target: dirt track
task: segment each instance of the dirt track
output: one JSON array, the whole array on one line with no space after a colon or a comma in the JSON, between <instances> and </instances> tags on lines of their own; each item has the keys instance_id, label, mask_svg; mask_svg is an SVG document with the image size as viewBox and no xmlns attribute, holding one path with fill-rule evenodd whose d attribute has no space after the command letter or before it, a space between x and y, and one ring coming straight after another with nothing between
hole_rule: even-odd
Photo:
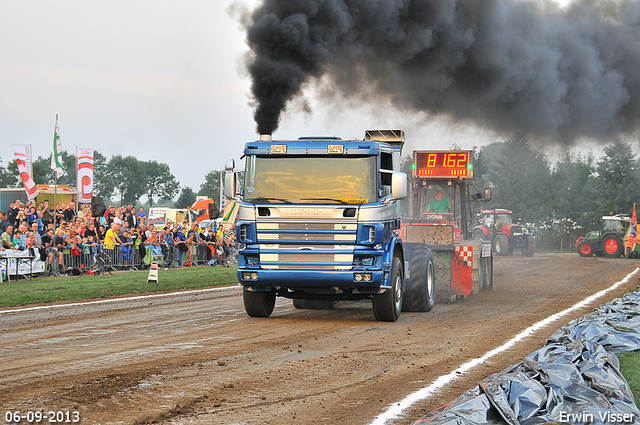
<instances>
[{"instance_id":1,"label":"dirt track","mask_svg":"<svg viewBox=\"0 0 640 425\"><path fill-rule=\"evenodd\" d=\"M0 413L19 410L78 411L84 424L146 423L275 424L368 424L394 402L431 383L435 378L508 341L521 330L617 282L640 265L636 260L588 258L567 254L537 254L532 259L519 255L495 260L495 289L448 305L437 304L431 313L403 313L398 323L375 322L370 302L339 303L332 311L294 310L290 300L279 299L270 319L251 319L244 314L239 286L209 292L16 312L0 312ZM639 280L635 278L586 309L567 316L448 385L439 394L414 405L396 424L409 424L435 408L451 400L489 374L501 370L543 345L546 337L563 324L602 303L636 289Z\"/></svg>"}]
</instances>

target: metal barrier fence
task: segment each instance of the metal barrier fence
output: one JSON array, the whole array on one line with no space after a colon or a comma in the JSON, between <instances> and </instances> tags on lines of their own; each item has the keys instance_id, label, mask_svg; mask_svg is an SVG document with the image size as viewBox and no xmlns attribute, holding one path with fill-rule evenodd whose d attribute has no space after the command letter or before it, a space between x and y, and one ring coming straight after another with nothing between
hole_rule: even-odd
<instances>
[{"instance_id":1,"label":"metal barrier fence","mask_svg":"<svg viewBox=\"0 0 640 425\"><path fill-rule=\"evenodd\" d=\"M187 251L179 249L172 245L145 245L143 253L137 248L126 245L117 245L112 249L107 249L102 245L81 248L74 253L70 248L62 250L62 265L58 264L60 252L56 249L49 251L53 253L51 261L48 265L48 271L53 274L61 274L71 270L76 270L83 272L97 268L119 270L138 270L148 268L151 262L157 262L159 266L166 268L209 265L217 265L232 266L237 264L237 249L233 247L216 247L210 244L197 244L185 247Z\"/></svg>"}]
</instances>

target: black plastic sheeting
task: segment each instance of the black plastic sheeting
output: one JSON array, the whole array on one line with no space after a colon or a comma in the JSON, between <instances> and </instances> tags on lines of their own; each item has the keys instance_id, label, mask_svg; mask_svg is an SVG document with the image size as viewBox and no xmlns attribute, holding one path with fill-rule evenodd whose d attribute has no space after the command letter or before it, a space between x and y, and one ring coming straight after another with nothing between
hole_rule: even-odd
<instances>
[{"instance_id":1,"label":"black plastic sheeting","mask_svg":"<svg viewBox=\"0 0 640 425\"><path fill-rule=\"evenodd\" d=\"M463 425L490 424L532 425L550 422L576 424L640 424L640 412L626 381L619 370L619 362L615 353L640 350L640 289L597 308L591 313L570 322L552 334L544 347L526 356L523 361L487 378L452 402L426 415L413 424Z\"/></svg>"}]
</instances>

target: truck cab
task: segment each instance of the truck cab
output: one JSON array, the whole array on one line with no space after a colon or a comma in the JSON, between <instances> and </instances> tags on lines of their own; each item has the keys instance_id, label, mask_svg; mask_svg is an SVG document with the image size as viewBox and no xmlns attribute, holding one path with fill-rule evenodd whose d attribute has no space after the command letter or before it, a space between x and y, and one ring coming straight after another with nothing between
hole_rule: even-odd
<instances>
[{"instance_id":1,"label":"truck cab","mask_svg":"<svg viewBox=\"0 0 640 425\"><path fill-rule=\"evenodd\" d=\"M407 176L398 171L405 133L399 130L373 130L365 132L365 138L345 140L335 137L302 137L296 140L274 140L269 136L261 136L260 141L246 143L243 154L245 158L244 181L240 184L233 159L226 163L225 193L241 201L236 225L237 239L244 246L239 252L238 279L242 286L245 309L250 316L265 317L272 315L276 297L292 298L296 308L330 308L338 300L372 299L376 320L395 321L400 316L404 287L404 252L398 233L400 224L397 214L397 201L407 196Z\"/></svg>"}]
</instances>

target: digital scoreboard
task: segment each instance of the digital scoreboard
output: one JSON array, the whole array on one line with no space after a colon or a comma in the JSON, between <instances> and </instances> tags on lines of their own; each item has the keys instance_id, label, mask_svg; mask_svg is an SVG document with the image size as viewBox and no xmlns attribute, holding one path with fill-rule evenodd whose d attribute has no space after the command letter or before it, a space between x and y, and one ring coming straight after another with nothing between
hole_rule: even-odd
<instances>
[{"instance_id":1,"label":"digital scoreboard","mask_svg":"<svg viewBox=\"0 0 640 425\"><path fill-rule=\"evenodd\" d=\"M414 151L413 164L413 177L424 178L473 178L472 151L453 150L447 151L438 150L430 151Z\"/></svg>"}]
</instances>

